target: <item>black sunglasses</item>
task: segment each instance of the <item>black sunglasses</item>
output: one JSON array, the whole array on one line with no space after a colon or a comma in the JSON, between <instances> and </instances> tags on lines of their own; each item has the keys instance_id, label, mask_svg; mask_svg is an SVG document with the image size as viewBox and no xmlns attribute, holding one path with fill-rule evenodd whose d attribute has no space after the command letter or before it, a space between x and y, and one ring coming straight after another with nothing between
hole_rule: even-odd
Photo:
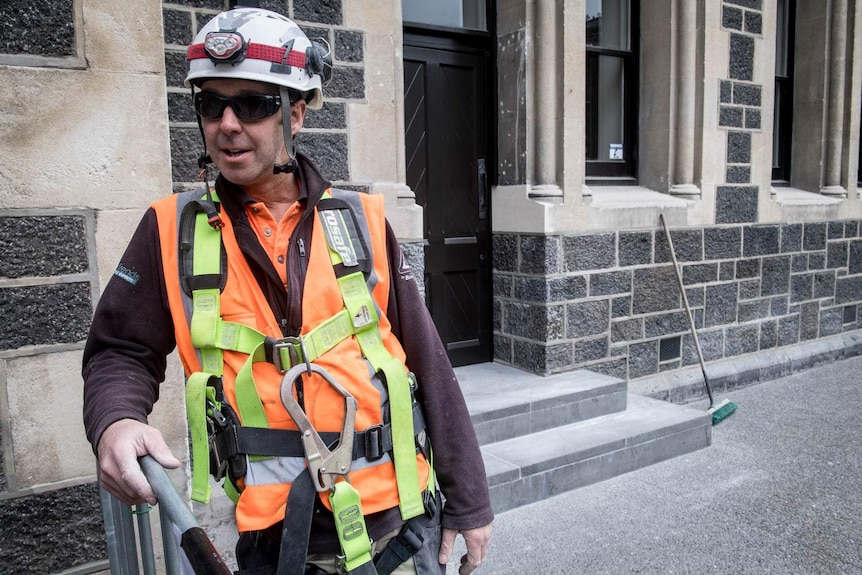
<instances>
[{"instance_id":1,"label":"black sunglasses","mask_svg":"<svg viewBox=\"0 0 862 575\"><path fill-rule=\"evenodd\" d=\"M194 105L197 114L203 118L210 119L217 119L223 115L225 108L229 105L240 120L247 121L255 121L275 114L281 105L281 100L280 96L273 94L250 93L227 97L208 92L197 92L194 98Z\"/></svg>"}]
</instances>

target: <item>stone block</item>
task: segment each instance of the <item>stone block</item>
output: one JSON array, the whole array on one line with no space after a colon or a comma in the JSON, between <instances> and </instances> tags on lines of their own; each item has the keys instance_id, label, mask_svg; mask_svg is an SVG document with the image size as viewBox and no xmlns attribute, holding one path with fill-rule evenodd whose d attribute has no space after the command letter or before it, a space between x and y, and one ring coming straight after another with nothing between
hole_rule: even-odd
<instances>
[{"instance_id":1,"label":"stone block","mask_svg":"<svg viewBox=\"0 0 862 575\"><path fill-rule=\"evenodd\" d=\"M760 334L759 349L764 350L774 348L778 346L778 320L772 320L760 324Z\"/></svg>"},{"instance_id":2,"label":"stone block","mask_svg":"<svg viewBox=\"0 0 862 575\"><path fill-rule=\"evenodd\" d=\"M172 44L184 46L188 46L193 41L192 26L192 12L163 8L162 12L163 16L163 20L164 40L165 44Z\"/></svg>"},{"instance_id":3,"label":"stone block","mask_svg":"<svg viewBox=\"0 0 862 575\"><path fill-rule=\"evenodd\" d=\"M514 345L512 364L516 366L529 371L543 375L561 371L572 366L572 344L566 343L548 345L530 342L516 341Z\"/></svg>"},{"instance_id":4,"label":"stone block","mask_svg":"<svg viewBox=\"0 0 862 575\"><path fill-rule=\"evenodd\" d=\"M738 289L735 283L721 284L706 287L706 301L704 322L706 327L735 323L737 314L738 298Z\"/></svg>"},{"instance_id":5,"label":"stone block","mask_svg":"<svg viewBox=\"0 0 862 575\"><path fill-rule=\"evenodd\" d=\"M321 109L313 110L308 110L304 122L303 127L309 129L314 129L318 128L325 129L346 129L347 127L345 104L341 103L326 101Z\"/></svg>"},{"instance_id":6,"label":"stone block","mask_svg":"<svg viewBox=\"0 0 862 575\"><path fill-rule=\"evenodd\" d=\"M590 364L588 369L593 372L621 379L625 379L627 376L627 359L624 357Z\"/></svg>"},{"instance_id":7,"label":"stone block","mask_svg":"<svg viewBox=\"0 0 862 575\"><path fill-rule=\"evenodd\" d=\"M171 161L171 172L173 182L198 182L198 168L197 159L202 154L204 145L198 128L185 128L171 127L170 131Z\"/></svg>"},{"instance_id":8,"label":"stone block","mask_svg":"<svg viewBox=\"0 0 862 575\"><path fill-rule=\"evenodd\" d=\"M845 304L862 302L862 276L847 276L836 279L836 285L835 304Z\"/></svg>"},{"instance_id":9,"label":"stone block","mask_svg":"<svg viewBox=\"0 0 862 575\"><path fill-rule=\"evenodd\" d=\"M705 291L704 287L687 287L686 290L687 297L689 304L692 308L697 307L702 307L705 302Z\"/></svg>"},{"instance_id":10,"label":"stone block","mask_svg":"<svg viewBox=\"0 0 862 575\"><path fill-rule=\"evenodd\" d=\"M804 223L803 242L803 249L806 251L826 250L827 232L827 228L825 223Z\"/></svg>"},{"instance_id":11,"label":"stone block","mask_svg":"<svg viewBox=\"0 0 862 575\"><path fill-rule=\"evenodd\" d=\"M745 111L744 128L751 130L760 130L762 126L762 118L761 111L758 109L747 108Z\"/></svg>"},{"instance_id":12,"label":"stone block","mask_svg":"<svg viewBox=\"0 0 862 575\"><path fill-rule=\"evenodd\" d=\"M0 314L6 327L0 334L0 350L9 350L31 345L41 345L79 342L85 339L89 328L92 311L90 284L82 282L31 286L0 288Z\"/></svg>"},{"instance_id":13,"label":"stone block","mask_svg":"<svg viewBox=\"0 0 862 575\"><path fill-rule=\"evenodd\" d=\"M813 274L795 274L791 276L790 296L791 297L790 301L794 303L810 300L812 298L813 278Z\"/></svg>"},{"instance_id":14,"label":"stone block","mask_svg":"<svg viewBox=\"0 0 862 575\"><path fill-rule=\"evenodd\" d=\"M756 222L758 215L758 209L757 200L758 188L753 186L718 186L716 190L716 224L723 224Z\"/></svg>"},{"instance_id":15,"label":"stone block","mask_svg":"<svg viewBox=\"0 0 862 575\"><path fill-rule=\"evenodd\" d=\"M179 93L173 92L167 93L168 103L168 113L169 121L173 123L180 122L196 122L196 116L191 95L186 92Z\"/></svg>"},{"instance_id":16,"label":"stone block","mask_svg":"<svg viewBox=\"0 0 862 575\"><path fill-rule=\"evenodd\" d=\"M629 375L630 379L652 375L658 373L658 341L647 342L629 345L629 357L628 361Z\"/></svg>"},{"instance_id":17,"label":"stone block","mask_svg":"<svg viewBox=\"0 0 862 575\"><path fill-rule=\"evenodd\" d=\"M754 51L755 45L754 38L733 33L730 40L729 75L731 79L750 81L753 79L754 67Z\"/></svg>"},{"instance_id":18,"label":"stone block","mask_svg":"<svg viewBox=\"0 0 862 575\"><path fill-rule=\"evenodd\" d=\"M534 305L515 302L508 302L504 307L503 331L508 334L540 342L559 340L563 338L563 320L564 310L563 306L554 306Z\"/></svg>"},{"instance_id":19,"label":"stone block","mask_svg":"<svg viewBox=\"0 0 862 575\"><path fill-rule=\"evenodd\" d=\"M327 98L338 99L361 100L365 100L365 68L359 67L335 66L333 69L332 78L326 89Z\"/></svg>"},{"instance_id":20,"label":"stone block","mask_svg":"<svg viewBox=\"0 0 862 575\"><path fill-rule=\"evenodd\" d=\"M653 237L651 232L619 232L619 264L621 267L638 265L644 265L652 263L652 258L653 246L652 239Z\"/></svg>"},{"instance_id":21,"label":"stone block","mask_svg":"<svg viewBox=\"0 0 862 575\"><path fill-rule=\"evenodd\" d=\"M645 317L643 321L644 325L644 336L649 339L654 338L659 338L688 331L690 328L687 315L684 310L683 311Z\"/></svg>"},{"instance_id":22,"label":"stone block","mask_svg":"<svg viewBox=\"0 0 862 575\"><path fill-rule=\"evenodd\" d=\"M839 334L843 332L843 308L832 308L830 309L825 309L820 312L819 338L827 337Z\"/></svg>"},{"instance_id":23,"label":"stone block","mask_svg":"<svg viewBox=\"0 0 862 575\"><path fill-rule=\"evenodd\" d=\"M722 27L732 30L742 31L743 27L743 18L744 20L743 10L735 7L723 6L722 11Z\"/></svg>"},{"instance_id":24,"label":"stone block","mask_svg":"<svg viewBox=\"0 0 862 575\"><path fill-rule=\"evenodd\" d=\"M760 296L761 288L761 283L760 279L756 278L739 282L739 300L749 300L757 298Z\"/></svg>"},{"instance_id":25,"label":"stone block","mask_svg":"<svg viewBox=\"0 0 862 575\"><path fill-rule=\"evenodd\" d=\"M756 84L750 84L739 82L733 82L733 104L748 106L759 108L761 106L762 90L761 86Z\"/></svg>"},{"instance_id":26,"label":"stone block","mask_svg":"<svg viewBox=\"0 0 862 575\"><path fill-rule=\"evenodd\" d=\"M503 310L504 304L500 299L495 299L492 303L492 329L496 332L503 331Z\"/></svg>"},{"instance_id":27,"label":"stone block","mask_svg":"<svg viewBox=\"0 0 862 575\"><path fill-rule=\"evenodd\" d=\"M800 307L800 341L804 341L813 340L818 338L820 321L820 306L819 302L804 303Z\"/></svg>"},{"instance_id":28,"label":"stone block","mask_svg":"<svg viewBox=\"0 0 862 575\"><path fill-rule=\"evenodd\" d=\"M741 355L758 351L759 347L759 327L756 323L752 325L732 326L727 329L725 356L729 357Z\"/></svg>"},{"instance_id":29,"label":"stone block","mask_svg":"<svg viewBox=\"0 0 862 575\"><path fill-rule=\"evenodd\" d=\"M859 236L859 222L855 220L845 222L845 238L855 238Z\"/></svg>"},{"instance_id":30,"label":"stone block","mask_svg":"<svg viewBox=\"0 0 862 575\"><path fill-rule=\"evenodd\" d=\"M632 271L618 271L614 272L590 274L589 287L589 295L594 297L597 296L616 295L631 292L632 286Z\"/></svg>"},{"instance_id":31,"label":"stone block","mask_svg":"<svg viewBox=\"0 0 862 575\"><path fill-rule=\"evenodd\" d=\"M501 334L495 333L493 337L493 351L495 360L508 365L514 365L513 344L513 338L507 337Z\"/></svg>"},{"instance_id":32,"label":"stone block","mask_svg":"<svg viewBox=\"0 0 862 575\"><path fill-rule=\"evenodd\" d=\"M845 268L848 264L848 242L844 241L837 242L835 241L829 241L827 249L827 259L826 266L830 269Z\"/></svg>"},{"instance_id":33,"label":"stone block","mask_svg":"<svg viewBox=\"0 0 862 575\"><path fill-rule=\"evenodd\" d=\"M215 10L225 9L224 0L171 0L171 3L195 8L203 8ZM206 19L207 21L213 17L210 13ZM286 15L286 12L282 13Z\"/></svg>"},{"instance_id":34,"label":"stone block","mask_svg":"<svg viewBox=\"0 0 862 575\"><path fill-rule=\"evenodd\" d=\"M728 262L721 262L719 269L719 281L729 281L735 278L735 262L730 261Z\"/></svg>"},{"instance_id":35,"label":"stone block","mask_svg":"<svg viewBox=\"0 0 862 575\"><path fill-rule=\"evenodd\" d=\"M853 240L849 242L848 255L848 274L855 274L862 273L862 240Z\"/></svg>"},{"instance_id":36,"label":"stone block","mask_svg":"<svg viewBox=\"0 0 862 575\"><path fill-rule=\"evenodd\" d=\"M731 106L726 106L720 106L719 115L719 126L723 127L740 128L744 128L744 113L743 108Z\"/></svg>"},{"instance_id":37,"label":"stone block","mask_svg":"<svg viewBox=\"0 0 862 575\"><path fill-rule=\"evenodd\" d=\"M169 51L165 50L164 56L166 73L166 82L168 87L179 88L184 88L183 84L187 71L186 55L184 51Z\"/></svg>"},{"instance_id":38,"label":"stone block","mask_svg":"<svg viewBox=\"0 0 862 575\"><path fill-rule=\"evenodd\" d=\"M829 222L827 229L827 236L828 240L842 239L844 236L844 222Z\"/></svg>"},{"instance_id":39,"label":"stone block","mask_svg":"<svg viewBox=\"0 0 862 575\"><path fill-rule=\"evenodd\" d=\"M745 227L743 237L743 255L746 257L754 257L771 255L780 253L780 225L757 225Z\"/></svg>"},{"instance_id":40,"label":"stone block","mask_svg":"<svg viewBox=\"0 0 862 575\"><path fill-rule=\"evenodd\" d=\"M338 61L355 62L362 62L364 57L364 50L363 48L364 38L363 32L334 29L335 43L335 59Z\"/></svg>"},{"instance_id":41,"label":"stone block","mask_svg":"<svg viewBox=\"0 0 862 575\"><path fill-rule=\"evenodd\" d=\"M803 253L801 254L794 254L791 258L791 271L795 273L807 271L808 269L808 262L809 258L808 254Z\"/></svg>"},{"instance_id":42,"label":"stone block","mask_svg":"<svg viewBox=\"0 0 862 575\"><path fill-rule=\"evenodd\" d=\"M836 274L834 270L829 271L815 272L813 276L812 297L816 299L825 298L831 298L835 296L836 280Z\"/></svg>"},{"instance_id":43,"label":"stone block","mask_svg":"<svg viewBox=\"0 0 862 575\"><path fill-rule=\"evenodd\" d=\"M608 234L596 234L572 236L564 236L562 242L564 257L564 271L589 271L616 267L616 234L610 233Z\"/></svg>"},{"instance_id":44,"label":"stone block","mask_svg":"<svg viewBox=\"0 0 862 575\"><path fill-rule=\"evenodd\" d=\"M700 284L714 282L718 279L718 264L714 263L708 264L693 264L683 266L682 272L684 285Z\"/></svg>"},{"instance_id":45,"label":"stone block","mask_svg":"<svg viewBox=\"0 0 862 575\"><path fill-rule=\"evenodd\" d=\"M556 236L534 235L521 235L520 240L520 264L518 270L523 273L544 274L556 274L560 272L560 238Z\"/></svg>"},{"instance_id":46,"label":"stone block","mask_svg":"<svg viewBox=\"0 0 862 575\"><path fill-rule=\"evenodd\" d=\"M290 14L289 9L290 0L260 0L260 7L287 16ZM210 2L219 2L219 0L206 0Z\"/></svg>"},{"instance_id":47,"label":"stone block","mask_svg":"<svg viewBox=\"0 0 862 575\"><path fill-rule=\"evenodd\" d=\"M737 165L727 166L726 175L726 182L732 184L746 184L751 182L751 170L750 166Z\"/></svg>"},{"instance_id":48,"label":"stone block","mask_svg":"<svg viewBox=\"0 0 862 575\"><path fill-rule=\"evenodd\" d=\"M598 338L578 341L574 342L574 364L576 365L608 358L609 354L609 344L607 336Z\"/></svg>"},{"instance_id":49,"label":"stone block","mask_svg":"<svg viewBox=\"0 0 862 575\"><path fill-rule=\"evenodd\" d=\"M633 314L642 314L679 309L681 300L675 273L672 266L662 266L653 268L638 269L634 271L633 292Z\"/></svg>"},{"instance_id":50,"label":"stone block","mask_svg":"<svg viewBox=\"0 0 862 575\"><path fill-rule=\"evenodd\" d=\"M799 342L799 331L800 321L798 315L779 317L779 346L786 346L795 344Z\"/></svg>"},{"instance_id":51,"label":"stone block","mask_svg":"<svg viewBox=\"0 0 862 575\"><path fill-rule=\"evenodd\" d=\"M9 278L16 278L28 276L45 277L86 272L88 268L86 235L84 215L58 215L45 216L0 217L0 253L4 254L0 262L0 277Z\"/></svg>"},{"instance_id":52,"label":"stone block","mask_svg":"<svg viewBox=\"0 0 862 575\"><path fill-rule=\"evenodd\" d=\"M294 0L293 5L293 18L299 21L321 23L335 25L341 25L343 21L343 0Z\"/></svg>"},{"instance_id":53,"label":"stone block","mask_svg":"<svg viewBox=\"0 0 862 575\"><path fill-rule=\"evenodd\" d=\"M80 572L76 568L86 563L107 559L104 525L98 487L95 482L46 492L40 492L0 501L0 540L4 541L0 549L0 573L45 573Z\"/></svg>"},{"instance_id":54,"label":"stone block","mask_svg":"<svg viewBox=\"0 0 862 575\"><path fill-rule=\"evenodd\" d=\"M49 57L76 56L74 8L74 0L41 0L19 1L6 0L11 5L3 7L3 23L0 27L0 54L22 54Z\"/></svg>"},{"instance_id":55,"label":"stone block","mask_svg":"<svg viewBox=\"0 0 862 575\"><path fill-rule=\"evenodd\" d=\"M494 234L492 237L492 259L494 271L507 272L514 272L518 271L518 236L513 234Z\"/></svg>"},{"instance_id":56,"label":"stone block","mask_svg":"<svg viewBox=\"0 0 862 575\"><path fill-rule=\"evenodd\" d=\"M790 280L791 256L779 256L777 257L769 257L763 258L761 265L761 295L765 296L769 296L788 293Z\"/></svg>"},{"instance_id":57,"label":"stone block","mask_svg":"<svg viewBox=\"0 0 862 575\"><path fill-rule=\"evenodd\" d=\"M744 259L736 262L736 273L735 277L738 279L748 279L758 277L761 272L761 260L757 258L752 258L750 259Z\"/></svg>"},{"instance_id":58,"label":"stone block","mask_svg":"<svg viewBox=\"0 0 862 575\"><path fill-rule=\"evenodd\" d=\"M625 296L623 297L613 298L611 301L611 315L612 319L631 316L632 300L631 296Z\"/></svg>"},{"instance_id":59,"label":"stone block","mask_svg":"<svg viewBox=\"0 0 862 575\"><path fill-rule=\"evenodd\" d=\"M762 14L758 12L746 11L744 18L744 31L748 33L758 35L762 34L763 21L762 20Z\"/></svg>"},{"instance_id":60,"label":"stone block","mask_svg":"<svg viewBox=\"0 0 862 575\"><path fill-rule=\"evenodd\" d=\"M814 253L810 253L808 257L808 270L821 270L826 269L827 257L826 252L818 252Z\"/></svg>"},{"instance_id":61,"label":"stone block","mask_svg":"<svg viewBox=\"0 0 862 575\"><path fill-rule=\"evenodd\" d=\"M349 181L347 135L342 133L300 132L295 140L300 151L315 159L316 164L324 178L334 181Z\"/></svg>"},{"instance_id":62,"label":"stone block","mask_svg":"<svg viewBox=\"0 0 862 575\"><path fill-rule=\"evenodd\" d=\"M615 343L640 340L644 338L644 320L640 318L634 318L611 322L611 341Z\"/></svg>"},{"instance_id":63,"label":"stone block","mask_svg":"<svg viewBox=\"0 0 862 575\"><path fill-rule=\"evenodd\" d=\"M592 335L602 334L608 331L610 326L609 311L609 300L604 300L571 303L566 306L566 337L570 339L576 339Z\"/></svg>"},{"instance_id":64,"label":"stone block","mask_svg":"<svg viewBox=\"0 0 862 575\"><path fill-rule=\"evenodd\" d=\"M771 298L770 307L770 315L774 317L786 315L788 314L789 304L789 296L783 296L779 297Z\"/></svg>"},{"instance_id":65,"label":"stone block","mask_svg":"<svg viewBox=\"0 0 862 575\"><path fill-rule=\"evenodd\" d=\"M670 231L671 237L678 262L694 262L703 260L704 248L704 231L701 229L678 229ZM668 243L666 238L663 232L656 232L655 243L655 263L668 263L672 261Z\"/></svg>"},{"instance_id":66,"label":"stone block","mask_svg":"<svg viewBox=\"0 0 862 575\"><path fill-rule=\"evenodd\" d=\"M802 242L803 224L781 224L781 252L783 253L800 251L802 248Z\"/></svg>"},{"instance_id":67,"label":"stone block","mask_svg":"<svg viewBox=\"0 0 862 575\"><path fill-rule=\"evenodd\" d=\"M518 277L514 279L514 297L525 301L548 302L566 301L585 298L587 294L587 283L584 276L568 276L555 278L535 277Z\"/></svg>"},{"instance_id":68,"label":"stone block","mask_svg":"<svg viewBox=\"0 0 862 575\"><path fill-rule=\"evenodd\" d=\"M755 301L740 303L738 313L738 321L741 323L767 318L770 314L770 300L758 300Z\"/></svg>"},{"instance_id":69,"label":"stone block","mask_svg":"<svg viewBox=\"0 0 862 575\"><path fill-rule=\"evenodd\" d=\"M727 137L727 164L747 164L751 163L751 136L750 132L733 131L729 131Z\"/></svg>"},{"instance_id":70,"label":"stone block","mask_svg":"<svg viewBox=\"0 0 862 575\"><path fill-rule=\"evenodd\" d=\"M725 337L723 328L717 330L698 332L701 348L705 361L712 361L724 357L724 353ZM694 339L691 335L685 334L682 339L682 362L684 366L699 364Z\"/></svg>"}]
</instances>

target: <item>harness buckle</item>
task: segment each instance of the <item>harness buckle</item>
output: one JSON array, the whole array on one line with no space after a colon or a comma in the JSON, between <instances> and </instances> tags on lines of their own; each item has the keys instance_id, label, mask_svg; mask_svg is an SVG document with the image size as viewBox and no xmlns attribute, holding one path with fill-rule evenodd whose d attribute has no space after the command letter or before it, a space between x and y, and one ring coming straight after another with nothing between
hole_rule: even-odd
<instances>
[{"instance_id":1,"label":"harness buckle","mask_svg":"<svg viewBox=\"0 0 862 575\"><path fill-rule=\"evenodd\" d=\"M302 434L302 441L311 477L317 491L322 492L333 488L336 479L340 477L346 478L351 469L357 405L355 398L345 389L333 379L327 371L317 364L308 363L294 366L284 375L280 390L282 403ZM308 374L317 373L344 398L344 416L341 433L336 447L331 451L323 441L294 397L293 390L296 382L306 370Z\"/></svg>"},{"instance_id":2,"label":"harness buckle","mask_svg":"<svg viewBox=\"0 0 862 575\"><path fill-rule=\"evenodd\" d=\"M364 432L364 436L365 458L370 462L376 461L382 458L385 454L383 442L384 433L383 432L384 426L380 424L367 428Z\"/></svg>"},{"instance_id":3,"label":"harness buckle","mask_svg":"<svg viewBox=\"0 0 862 575\"><path fill-rule=\"evenodd\" d=\"M304 337L300 335L287 337L277 340L273 345L272 349L273 363L280 374L285 374L291 368L303 363L307 366L307 374L312 375L311 363L308 358ZM286 369L282 360L281 349L286 349L289 356L289 364Z\"/></svg>"}]
</instances>

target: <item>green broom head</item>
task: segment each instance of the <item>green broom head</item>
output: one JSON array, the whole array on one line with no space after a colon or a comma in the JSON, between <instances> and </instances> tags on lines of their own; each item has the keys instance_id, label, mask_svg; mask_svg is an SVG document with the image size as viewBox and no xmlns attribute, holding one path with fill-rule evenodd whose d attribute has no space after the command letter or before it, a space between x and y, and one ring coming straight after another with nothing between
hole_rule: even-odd
<instances>
[{"instance_id":1,"label":"green broom head","mask_svg":"<svg viewBox=\"0 0 862 575\"><path fill-rule=\"evenodd\" d=\"M712 417L712 425L716 425L734 413L738 406L730 401L725 399L717 405L709 408L708 411Z\"/></svg>"}]
</instances>

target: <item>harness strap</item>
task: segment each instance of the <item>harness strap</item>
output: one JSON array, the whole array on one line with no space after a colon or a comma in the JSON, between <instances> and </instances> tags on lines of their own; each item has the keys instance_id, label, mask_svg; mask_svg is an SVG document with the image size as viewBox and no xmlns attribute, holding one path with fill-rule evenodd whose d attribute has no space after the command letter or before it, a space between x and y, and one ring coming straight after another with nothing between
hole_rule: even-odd
<instances>
[{"instance_id":1,"label":"harness strap","mask_svg":"<svg viewBox=\"0 0 862 575\"><path fill-rule=\"evenodd\" d=\"M203 503L208 503L211 493L211 488L208 477L210 469L209 449L206 416L207 418L207 390L213 388L207 384L217 376L207 373L198 372L191 374L186 383L186 407L193 461L192 476L192 488L191 499Z\"/></svg>"}]
</instances>

